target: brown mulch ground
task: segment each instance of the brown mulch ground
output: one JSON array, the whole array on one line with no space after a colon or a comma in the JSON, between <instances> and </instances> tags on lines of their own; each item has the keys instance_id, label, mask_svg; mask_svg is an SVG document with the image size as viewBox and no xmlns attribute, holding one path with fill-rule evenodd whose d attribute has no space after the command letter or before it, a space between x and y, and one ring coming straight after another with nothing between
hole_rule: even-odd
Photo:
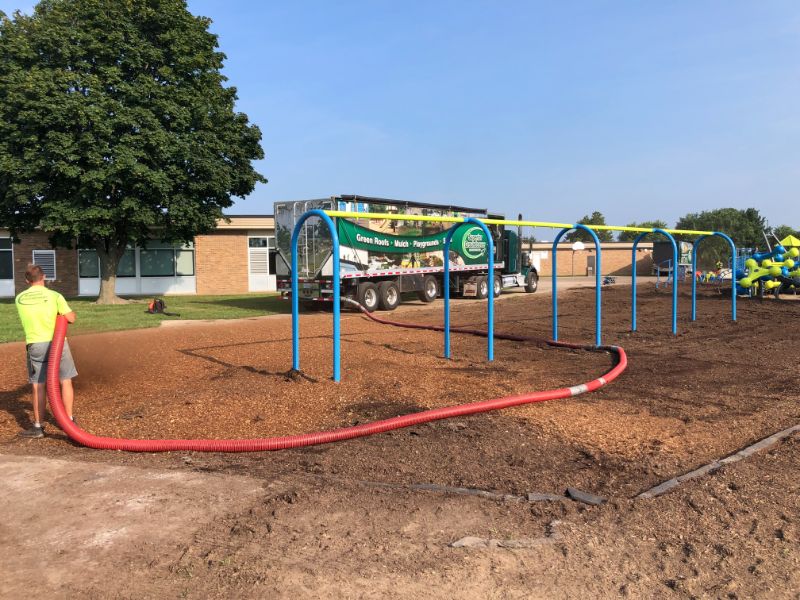
<instances>
[{"instance_id":1,"label":"brown mulch ground","mask_svg":"<svg viewBox=\"0 0 800 600\"><path fill-rule=\"evenodd\" d=\"M738 323L730 322L730 298L701 289L698 323L689 323L688 289L681 293L679 335L670 336L669 294L642 287L639 300L639 332L630 334L630 287L604 288L604 341L625 347L631 365L620 379L597 393L460 419L447 420L344 443L285 452L230 455L189 453L137 454L95 451L76 447L50 425L51 437L33 443L15 436L29 421L22 344L0 345L0 453L49 456L145 467L239 474L281 484L281 490L244 514L228 515L199 534L180 557L160 556L152 589L140 589L143 596L167 590L207 596L257 595L253 586L270 584L273 594L318 590L308 595L348 597L457 592L470 597L615 595L749 597L771 589L770 597L796 597L798 578L798 445L796 440L653 501L631 501L638 492L800 422L796 368L798 302L740 301ZM96 434L125 437L235 438L293 434L348 425L435 407L587 382L611 368L611 355L497 340L495 363L485 362L485 339L454 335L452 361L442 359L442 334L386 327L349 312L342 322L342 383L331 382L330 313L302 315L302 380L286 378L291 356L290 324L284 317L72 337L70 341L80 374L75 384L80 425ZM569 485L611 498L611 503L591 510L569 502L534 505L412 492L402 486L420 483L477 488L507 494L560 493ZM549 296L513 294L498 301L496 330L549 338ZM561 339L587 342L593 338L593 290L567 291L560 304ZM446 545L460 534L511 538L539 536L553 541L532 551L484 550L456 555ZM453 326L485 326L485 303L463 301L454 306ZM409 305L391 314L391 319L440 324L441 302L431 306ZM236 556L235 571L213 558L220 543ZM313 567L299 567L299 543ZM183 587L186 572L192 572L193 586Z\"/></svg>"}]
</instances>

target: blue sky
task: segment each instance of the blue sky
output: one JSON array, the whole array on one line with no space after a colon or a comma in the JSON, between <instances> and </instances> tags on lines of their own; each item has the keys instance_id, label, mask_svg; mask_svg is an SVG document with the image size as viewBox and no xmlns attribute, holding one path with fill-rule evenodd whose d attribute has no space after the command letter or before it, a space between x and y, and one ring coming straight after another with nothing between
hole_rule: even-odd
<instances>
[{"instance_id":1,"label":"blue sky","mask_svg":"<svg viewBox=\"0 0 800 600\"><path fill-rule=\"evenodd\" d=\"M534 220L573 221L597 209L613 224L662 218L671 225L685 213L727 206L759 208L772 225L800 224L800 3L793 1L659 1L502 2L395 0L268 2L237 0L189 0L190 11L210 17L227 59L225 72L239 93L238 108L262 129L266 159L257 166L270 181L236 204L230 213L271 213L273 201L350 193L477 206ZM29 9L33 3L0 1L0 10Z\"/></svg>"}]
</instances>

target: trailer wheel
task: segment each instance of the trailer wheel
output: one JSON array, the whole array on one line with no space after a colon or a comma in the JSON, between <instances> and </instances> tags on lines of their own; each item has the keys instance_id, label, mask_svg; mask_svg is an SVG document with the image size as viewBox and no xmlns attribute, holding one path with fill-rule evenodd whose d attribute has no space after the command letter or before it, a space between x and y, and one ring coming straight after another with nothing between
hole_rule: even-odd
<instances>
[{"instance_id":1,"label":"trailer wheel","mask_svg":"<svg viewBox=\"0 0 800 600\"><path fill-rule=\"evenodd\" d=\"M439 296L439 284L437 280L434 276L428 275L423 280L423 287L422 291L417 292L418 298L423 302L428 303L433 301Z\"/></svg>"},{"instance_id":2,"label":"trailer wheel","mask_svg":"<svg viewBox=\"0 0 800 600\"><path fill-rule=\"evenodd\" d=\"M383 281L378 286L379 303L382 310L392 311L400 304L401 300L400 291L398 285L393 281Z\"/></svg>"},{"instance_id":3,"label":"trailer wheel","mask_svg":"<svg viewBox=\"0 0 800 600\"><path fill-rule=\"evenodd\" d=\"M488 281L486 276L481 276L477 278L477 289L476 298L481 300L488 298L489 292Z\"/></svg>"},{"instance_id":4,"label":"trailer wheel","mask_svg":"<svg viewBox=\"0 0 800 600\"><path fill-rule=\"evenodd\" d=\"M493 294L495 298L501 295L502 291L502 281L500 275L494 275L494 285Z\"/></svg>"},{"instance_id":5,"label":"trailer wheel","mask_svg":"<svg viewBox=\"0 0 800 600\"><path fill-rule=\"evenodd\" d=\"M525 282L525 292L532 293L537 291L538 287L539 276L535 271L531 270L527 274Z\"/></svg>"},{"instance_id":6,"label":"trailer wheel","mask_svg":"<svg viewBox=\"0 0 800 600\"><path fill-rule=\"evenodd\" d=\"M379 307L379 294L377 286L373 283L369 282L363 282L358 285L358 302L369 312L373 312Z\"/></svg>"}]
</instances>

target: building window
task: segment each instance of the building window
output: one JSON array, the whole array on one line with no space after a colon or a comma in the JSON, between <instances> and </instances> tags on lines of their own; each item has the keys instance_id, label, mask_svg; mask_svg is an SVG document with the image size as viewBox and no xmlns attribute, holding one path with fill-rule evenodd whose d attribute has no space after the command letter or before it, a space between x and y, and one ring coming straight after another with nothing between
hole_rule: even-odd
<instances>
[{"instance_id":1,"label":"building window","mask_svg":"<svg viewBox=\"0 0 800 600\"><path fill-rule=\"evenodd\" d=\"M96 251L92 250L79 250L79 277L84 278L96 278L100 276L99 262Z\"/></svg>"},{"instance_id":2,"label":"building window","mask_svg":"<svg viewBox=\"0 0 800 600\"><path fill-rule=\"evenodd\" d=\"M100 272L99 259L95 250L79 250L79 277L84 278L96 278L100 277ZM131 248L127 248L121 258L117 268L117 277L135 277L135 251Z\"/></svg>"},{"instance_id":3,"label":"building window","mask_svg":"<svg viewBox=\"0 0 800 600\"><path fill-rule=\"evenodd\" d=\"M14 280L13 265L13 260L12 243L10 238L0 238L0 279Z\"/></svg>"},{"instance_id":4,"label":"building window","mask_svg":"<svg viewBox=\"0 0 800 600\"><path fill-rule=\"evenodd\" d=\"M120 259L117 269L117 277L136 277L135 254L135 250L132 248L127 248Z\"/></svg>"},{"instance_id":5,"label":"building window","mask_svg":"<svg viewBox=\"0 0 800 600\"><path fill-rule=\"evenodd\" d=\"M276 237L272 236L267 237L251 237L247 240L250 248L268 248L272 249L276 247L275 238Z\"/></svg>"},{"instance_id":6,"label":"building window","mask_svg":"<svg viewBox=\"0 0 800 600\"><path fill-rule=\"evenodd\" d=\"M262 236L258 237L248 237L249 255L249 273L255 275L268 275L275 272L276 237L272 236Z\"/></svg>"},{"instance_id":7,"label":"building window","mask_svg":"<svg viewBox=\"0 0 800 600\"><path fill-rule=\"evenodd\" d=\"M194 257L194 252L193 248L180 248L175 250L176 274L179 276L194 276L195 272Z\"/></svg>"},{"instance_id":8,"label":"building window","mask_svg":"<svg viewBox=\"0 0 800 600\"><path fill-rule=\"evenodd\" d=\"M160 248L151 246L146 249L140 249L140 265L142 277L157 277L174 276L175 272L175 264L174 249Z\"/></svg>"},{"instance_id":9,"label":"building window","mask_svg":"<svg viewBox=\"0 0 800 600\"><path fill-rule=\"evenodd\" d=\"M194 276L194 248L192 243L176 247L170 244L153 242L148 244L148 247L140 250L140 268L142 277Z\"/></svg>"},{"instance_id":10,"label":"building window","mask_svg":"<svg viewBox=\"0 0 800 600\"><path fill-rule=\"evenodd\" d=\"M194 253L193 243L177 246L159 242L150 242L147 248L139 248L139 276L144 277L159 277L194 276L195 272ZM96 250L82 248L79 252L79 278L100 278L100 267ZM132 248L127 248L121 258L117 268L117 278L137 277L136 264L136 251Z\"/></svg>"},{"instance_id":11,"label":"building window","mask_svg":"<svg viewBox=\"0 0 800 600\"><path fill-rule=\"evenodd\" d=\"M45 279L48 281L52 281L56 279L56 257L55 250L33 250L32 259L33 264L40 266L45 275Z\"/></svg>"}]
</instances>

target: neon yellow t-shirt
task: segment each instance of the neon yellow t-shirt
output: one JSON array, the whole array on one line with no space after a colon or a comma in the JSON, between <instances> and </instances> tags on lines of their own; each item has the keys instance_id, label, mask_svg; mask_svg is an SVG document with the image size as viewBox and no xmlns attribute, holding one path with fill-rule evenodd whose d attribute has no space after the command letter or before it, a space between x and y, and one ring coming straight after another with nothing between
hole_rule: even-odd
<instances>
[{"instance_id":1,"label":"neon yellow t-shirt","mask_svg":"<svg viewBox=\"0 0 800 600\"><path fill-rule=\"evenodd\" d=\"M59 293L39 285L28 288L16 296L15 302L25 334L27 344L52 341L56 319L59 314L65 314L72 312L63 296Z\"/></svg>"}]
</instances>

